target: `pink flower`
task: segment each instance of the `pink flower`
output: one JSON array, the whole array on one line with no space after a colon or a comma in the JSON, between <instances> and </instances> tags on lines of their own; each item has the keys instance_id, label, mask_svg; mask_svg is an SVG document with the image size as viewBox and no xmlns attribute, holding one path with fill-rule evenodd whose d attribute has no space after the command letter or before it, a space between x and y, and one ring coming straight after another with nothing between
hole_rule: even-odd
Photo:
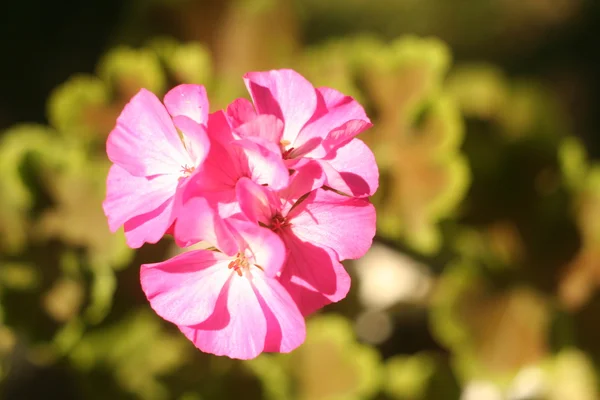
<instances>
[{"instance_id":1,"label":"pink flower","mask_svg":"<svg viewBox=\"0 0 600 400\"><path fill-rule=\"evenodd\" d=\"M232 239L237 243L236 252L229 254L206 250L189 251L162 263L142 265L141 274L142 287L153 309L163 318L177 325L187 338L204 352L241 359L251 359L263 352L288 352L299 346L305 339L305 328L304 319L291 297L275 277L285 261L285 248L280 239L269 230L244 220L230 219L225 221Z\"/></svg>"},{"instance_id":2,"label":"pink flower","mask_svg":"<svg viewBox=\"0 0 600 400\"><path fill-rule=\"evenodd\" d=\"M106 198L103 207L112 231L123 225L128 245L135 248L158 241L167 233L173 234L177 244L183 247L203 240L214 245L216 250L191 250L161 263L141 265L141 287L156 313L174 324L202 351L242 359L254 358L262 352L290 352L304 341L306 332L303 316L347 296L351 279L340 261L362 257L371 245L375 232L375 210L366 198L377 190L379 176L373 155L366 145L354 137L372 125L363 108L351 98L329 88L316 88L292 69L247 73L244 80L254 102L238 98L225 110L210 114L205 88L197 85L180 85L166 94L163 105L155 95L143 89L126 105L107 141L107 154L113 164L108 174Z\"/></svg>"},{"instance_id":3,"label":"pink flower","mask_svg":"<svg viewBox=\"0 0 600 400\"><path fill-rule=\"evenodd\" d=\"M209 116L208 133L211 143L210 151L204 162L190 179L181 208L180 213L195 217L180 219L176 222L174 234L179 246L186 246L212 237L215 243L219 243L219 220L240 212L236 197L235 187L239 179L248 178L260 185L265 185L276 190L285 188L289 181L289 172L277 148L273 149L272 143L256 140L240 138L231 128L224 113L220 111ZM213 218L213 209L217 211L218 219Z\"/></svg>"},{"instance_id":4,"label":"pink flower","mask_svg":"<svg viewBox=\"0 0 600 400\"><path fill-rule=\"evenodd\" d=\"M236 188L241 209L249 219L269 228L281 237L288 251L287 261L280 275L280 281L293 297L301 312L305 315L309 314L329 303L338 301L346 296L350 286L350 278L339 260L354 259L363 256L371 245L375 232L375 209L367 200L344 196L329 190L319 189L312 190L319 182L321 171L312 164L295 174L288 188L278 193L273 192L246 179L240 180Z\"/></svg>"},{"instance_id":5,"label":"pink flower","mask_svg":"<svg viewBox=\"0 0 600 400\"><path fill-rule=\"evenodd\" d=\"M372 126L361 105L350 97L330 88L315 88L303 77L295 71L286 69L263 72L253 72L245 75L245 82L253 100L254 106L248 100L238 99L228 107L227 114L232 125L243 137L257 137L280 146L282 157L287 160L288 168L299 169L304 165L302 159L317 160L323 169L326 177L326 184L335 189L357 197L371 196L378 188L378 171L373 154L363 142L353 137ZM276 125L282 125L279 130L271 127Z\"/></svg>"},{"instance_id":6,"label":"pink flower","mask_svg":"<svg viewBox=\"0 0 600 400\"><path fill-rule=\"evenodd\" d=\"M180 196L194 171L202 164L209 151L210 145L205 126L208 114L208 102L204 87L196 85L180 85L166 94L164 107L155 95L143 88L125 107L118 119L116 126L110 134L106 146L109 159L114 163L109 172L107 182L107 194L103 206L111 232L123 225L128 245L134 248L140 247L144 242L155 243L160 240L176 219Z\"/></svg>"}]
</instances>

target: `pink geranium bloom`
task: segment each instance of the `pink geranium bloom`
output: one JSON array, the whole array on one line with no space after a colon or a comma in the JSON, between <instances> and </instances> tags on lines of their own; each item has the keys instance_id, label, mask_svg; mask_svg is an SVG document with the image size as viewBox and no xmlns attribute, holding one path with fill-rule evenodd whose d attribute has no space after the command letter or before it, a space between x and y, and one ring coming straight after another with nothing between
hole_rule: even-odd
<instances>
[{"instance_id":1,"label":"pink geranium bloom","mask_svg":"<svg viewBox=\"0 0 600 400\"><path fill-rule=\"evenodd\" d=\"M326 177L326 184L335 189L357 197L371 196L378 188L378 171L373 154L363 142L353 137L372 126L361 105L350 97L330 88L315 88L303 77L295 71L286 69L263 72L254 72L246 74L244 78L254 104L245 99L237 99L226 109L231 125L247 137L258 137L280 146L282 156L290 169L300 169L306 159L316 160L322 167ZM268 126L277 125L282 127L276 130Z\"/></svg>"},{"instance_id":2,"label":"pink geranium bloom","mask_svg":"<svg viewBox=\"0 0 600 400\"><path fill-rule=\"evenodd\" d=\"M211 149L204 162L190 179L190 183L185 192L185 198L180 213L194 217L179 219L176 223L174 233L177 243L181 246L186 246L202 240L214 239L215 243L219 242L221 220L239 212L239 205L237 201L235 188L239 179L247 178L259 184L278 190L285 188L289 181L289 172L277 148L273 148L271 142L241 138L230 126L224 113L220 111L209 116L208 133L211 143ZM213 209L217 211L217 218L214 218Z\"/></svg>"},{"instance_id":3,"label":"pink geranium bloom","mask_svg":"<svg viewBox=\"0 0 600 400\"><path fill-rule=\"evenodd\" d=\"M339 260L355 259L364 255L371 245L375 232L375 209L367 200L344 196L329 190L319 189L312 190L319 178L320 170L312 165L308 165L293 177L289 187L276 193L245 178L238 182L237 191L241 209L249 219L269 228L281 237L288 251L287 261L280 275L280 281L292 296L303 314L307 315L329 303L338 301L345 297L350 287L350 278Z\"/></svg>"},{"instance_id":4,"label":"pink geranium bloom","mask_svg":"<svg viewBox=\"0 0 600 400\"><path fill-rule=\"evenodd\" d=\"M143 243L157 243L176 220L180 196L194 171L202 164L208 153L210 146L205 126L208 116L208 102L204 87L196 85L180 85L166 94L163 105L155 95L144 89L137 93L125 107L118 119L116 126L108 137L106 148L109 159L114 163L109 172L107 180L107 194L103 206L111 232L123 225L128 245L134 248L140 247ZM184 111L195 119L183 115Z\"/></svg>"},{"instance_id":5,"label":"pink geranium bloom","mask_svg":"<svg viewBox=\"0 0 600 400\"><path fill-rule=\"evenodd\" d=\"M229 219L225 223L233 240L238 244L235 253L225 253L206 250L189 251L162 263L142 265L141 274L142 287L152 307L160 316L176 325L200 350L217 355L223 355L240 359L251 359L263 352L288 352L299 346L305 339L305 328L304 319L291 297L275 277L285 261L285 249L281 240L272 232L248 221Z\"/></svg>"}]
</instances>

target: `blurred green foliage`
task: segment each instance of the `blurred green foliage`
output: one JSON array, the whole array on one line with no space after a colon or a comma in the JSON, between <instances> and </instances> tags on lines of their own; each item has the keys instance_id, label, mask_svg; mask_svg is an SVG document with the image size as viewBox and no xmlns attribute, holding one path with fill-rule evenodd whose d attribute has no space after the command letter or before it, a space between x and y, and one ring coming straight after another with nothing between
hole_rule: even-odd
<instances>
[{"instance_id":1,"label":"blurred green foliage","mask_svg":"<svg viewBox=\"0 0 600 400\"><path fill-rule=\"evenodd\" d=\"M296 15L294 1L232 1L225 6L157 1L181 22L182 37L206 37L209 28L212 42L180 41L166 36L156 37L139 46L116 46L102 56L94 74L76 74L57 87L47 100L48 125L20 124L5 131L0 138L0 356L0 382L16 391L33 371L66 371L53 388L70 387L79 399L220 399L224 398L311 399L485 400L477 391L486 390L511 399L584 400L599 398L600 307L596 292L600 277L600 165L591 162L552 92L537 81L510 78L497 66L480 63L453 65L451 48L439 39L397 35L404 32L389 22L384 12L401 4L383 0L367 10L387 23L373 30L393 39L387 42L370 35L334 38L304 47L297 31L298 20L322 18L330 9L339 11L340 26L361 7L360 2L306 2L313 14ZM378 240L389 248L367 264L348 263L355 280L349 298L308 319L307 343L289 355L266 354L246 363L201 354L173 327L152 313L139 287L137 269L141 263L159 261L176 251L169 239L135 252L125 246L123 234L110 234L101 207L108 166L103 144L123 106L141 86L161 95L180 82L205 84L213 111L246 94L241 77L244 71L294 66L317 86L331 86L360 100L375 124L362 138L375 152L381 174L381 187L373 199L378 211ZM449 41L459 47L496 35L492 26L478 38L451 35ZM429 0L406 10L403 20L432 12ZM390 294L384 302L367 301L382 280ZM549 25L556 23L541 2L539 13L527 6L527 11ZM474 10L467 19L490 12L487 7L465 0L463 6ZM507 1L493 7L496 11L522 3ZM444 15L443 6L432 18ZM388 304L374 310L372 304ZM461 23L454 17L448 25Z\"/></svg>"}]
</instances>

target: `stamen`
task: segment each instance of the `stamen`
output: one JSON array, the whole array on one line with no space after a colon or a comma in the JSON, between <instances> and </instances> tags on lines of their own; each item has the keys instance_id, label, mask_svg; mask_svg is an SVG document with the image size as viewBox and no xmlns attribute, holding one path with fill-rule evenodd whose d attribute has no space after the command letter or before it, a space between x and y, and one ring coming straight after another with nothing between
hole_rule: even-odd
<instances>
[{"instance_id":1,"label":"stamen","mask_svg":"<svg viewBox=\"0 0 600 400\"><path fill-rule=\"evenodd\" d=\"M289 149L285 150L282 154L282 158L284 159L288 159L291 153L293 152L294 148L292 147Z\"/></svg>"},{"instance_id":2,"label":"stamen","mask_svg":"<svg viewBox=\"0 0 600 400\"><path fill-rule=\"evenodd\" d=\"M240 253L238 253L235 259L228 264L228 269L233 269L240 277L243 276L244 272L249 270L249 263L244 255Z\"/></svg>"},{"instance_id":3,"label":"stamen","mask_svg":"<svg viewBox=\"0 0 600 400\"><path fill-rule=\"evenodd\" d=\"M284 217L279 214L276 214L272 219L269 228L274 231L276 232L286 227L291 225L289 221Z\"/></svg>"},{"instance_id":4,"label":"stamen","mask_svg":"<svg viewBox=\"0 0 600 400\"><path fill-rule=\"evenodd\" d=\"M182 177L188 177L194 172L195 168L194 166L188 166L186 163L181 169L180 171L182 175Z\"/></svg>"},{"instance_id":5,"label":"stamen","mask_svg":"<svg viewBox=\"0 0 600 400\"><path fill-rule=\"evenodd\" d=\"M290 155L290 153L295 149L292 147L288 149L285 148L291 144L291 142L287 140L281 140L280 143L280 147L282 154L283 159L287 159Z\"/></svg>"}]
</instances>

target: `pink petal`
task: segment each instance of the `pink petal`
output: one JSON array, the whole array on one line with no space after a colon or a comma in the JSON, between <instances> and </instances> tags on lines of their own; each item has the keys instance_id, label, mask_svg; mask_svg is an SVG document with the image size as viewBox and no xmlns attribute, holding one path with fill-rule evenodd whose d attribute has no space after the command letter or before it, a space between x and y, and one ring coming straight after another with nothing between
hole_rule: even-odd
<instances>
[{"instance_id":1,"label":"pink petal","mask_svg":"<svg viewBox=\"0 0 600 400\"><path fill-rule=\"evenodd\" d=\"M226 114L230 122L231 126L235 128L247 122L251 121L257 117L257 114L252 103L248 100L244 98L239 98L235 100L227 107Z\"/></svg>"},{"instance_id":2,"label":"pink petal","mask_svg":"<svg viewBox=\"0 0 600 400\"><path fill-rule=\"evenodd\" d=\"M291 231L301 240L321 247L325 246L335 251L341 260L348 259L354 259L362 257L370 247L375 234L376 218L374 206L366 200L344 196L331 191L318 189L313 192L302 202L291 210L287 217L291 223Z\"/></svg>"},{"instance_id":3,"label":"pink petal","mask_svg":"<svg viewBox=\"0 0 600 400\"><path fill-rule=\"evenodd\" d=\"M286 188L278 192L278 194L285 205L284 209L286 213L295 202L303 196L318 188L322 187L325 181L325 176L319 163L315 161L307 159L302 159L292 168L297 169L291 177L290 175L290 183Z\"/></svg>"},{"instance_id":4,"label":"pink petal","mask_svg":"<svg viewBox=\"0 0 600 400\"><path fill-rule=\"evenodd\" d=\"M302 130L294 144L296 149L292 154L296 156L307 154L314 158L319 158L325 156L327 152L372 126L362 106L351 97L330 88L317 88L319 98L317 111L311 120Z\"/></svg>"},{"instance_id":5,"label":"pink petal","mask_svg":"<svg viewBox=\"0 0 600 400\"><path fill-rule=\"evenodd\" d=\"M110 230L114 232L128 220L138 215L141 215L155 210L168 200L174 196L178 185L178 181L177 177L170 175L160 175L150 178L134 176L129 173L118 165L111 165L108 175L107 182L107 193L106 198L103 203L104 212L107 217Z\"/></svg>"},{"instance_id":6,"label":"pink petal","mask_svg":"<svg viewBox=\"0 0 600 400\"><path fill-rule=\"evenodd\" d=\"M179 216L175 226L174 235L177 245L184 247L202 241L206 241L226 254L233 256L238 252L238 245L235 238L221 216L217 212L215 204L202 197L195 197L186 201L182 206L179 212Z\"/></svg>"},{"instance_id":7,"label":"pink petal","mask_svg":"<svg viewBox=\"0 0 600 400\"><path fill-rule=\"evenodd\" d=\"M264 114L256 117L255 119L238 126L234 131L242 137L257 137L262 138L269 142L279 145L281 140L284 128L283 121L273 115Z\"/></svg>"},{"instance_id":8,"label":"pink petal","mask_svg":"<svg viewBox=\"0 0 600 400\"><path fill-rule=\"evenodd\" d=\"M267 334L265 340L264 351L286 353L292 351L304 342L306 335L305 320L290 295L280 283L276 279L265 277L259 280L256 273L252 282L262 310L266 318L267 328Z\"/></svg>"},{"instance_id":9,"label":"pink petal","mask_svg":"<svg viewBox=\"0 0 600 400\"><path fill-rule=\"evenodd\" d=\"M173 118L174 125L182 132L182 138L185 148L189 154L191 163L188 167L197 167L203 163L209 153L210 147L210 143L205 126L197 123L185 116L177 116Z\"/></svg>"},{"instance_id":10,"label":"pink petal","mask_svg":"<svg viewBox=\"0 0 600 400\"><path fill-rule=\"evenodd\" d=\"M269 226L274 215L279 212L279 199L270 191L265 187L257 184L248 178L241 177L236 186L236 191L237 197L241 210L249 220L255 223L262 223Z\"/></svg>"},{"instance_id":11,"label":"pink petal","mask_svg":"<svg viewBox=\"0 0 600 400\"><path fill-rule=\"evenodd\" d=\"M255 140L246 139L235 140L231 142L232 150L236 152L234 158L238 159L243 171L238 177L250 176L252 180L260 184L265 184L274 190L279 190L285 188L289 182L289 171L282 158L280 152L275 152L267 146L260 144Z\"/></svg>"},{"instance_id":12,"label":"pink petal","mask_svg":"<svg viewBox=\"0 0 600 400\"><path fill-rule=\"evenodd\" d=\"M221 110L220 110L209 115L207 128L208 135L211 141L216 141L220 143L225 146L228 146L229 143L236 138L233 134L233 131L229 121L225 113Z\"/></svg>"},{"instance_id":13,"label":"pink petal","mask_svg":"<svg viewBox=\"0 0 600 400\"><path fill-rule=\"evenodd\" d=\"M301 129L315 112L317 104L316 90L307 80L295 71L286 69L261 72L252 72L245 75L244 80L259 114L271 114L284 121L285 126L283 135L283 139L293 144Z\"/></svg>"},{"instance_id":14,"label":"pink petal","mask_svg":"<svg viewBox=\"0 0 600 400\"><path fill-rule=\"evenodd\" d=\"M232 272L229 279L222 289L216 302L213 312L208 319L198 325L186 326L179 326L180 331L201 350L208 353L238 359L251 359L257 356L263 351L267 334L267 321L251 283L245 276L239 276Z\"/></svg>"},{"instance_id":15,"label":"pink petal","mask_svg":"<svg viewBox=\"0 0 600 400\"><path fill-rule=\"evenodd\" d=\"M124 223L124 232L126 237L126 241L129 247L134 248L139 248L145 243L156 243L161 240L167 230L172 224L176 217L175 198L169 198L160 206L154 210L147 213L138 215L130 219Z\"/></svg>"},{"instance_id":16,"label":"pink petal","mask_svg":"<svg viewBox=\"0 0 600 400\"><path fill-rule=\"evenodd\" d=\"M169 113L172 117L181 116L186 116L197 123L206 125L208 120L209 104L205 87L201 85L189 84L182 84L171 89L164 97L164 103Z\"/></svg>"},{"instance_id":17,"label":"pink petal","mask_svg":"<svg viewBox=\"0 0 600 400\"><path fill-rule=\"evenodd\" d=\"M284 231L282 237L289 252L287 261L281 273L280 281L291 295L302 314L306 316L328 304L338 301L346 297L350 287L350 278L341 263L337 262L337 254L330 249L318 247L310 243L304 242L298 238L290 231Z\"/></svg>"},{"instance_id":18,"label":"pink petal","mask_svg":"<svg viewBox=\"0 0 600 400\"><path fill-rule=\"evenodd\" d=\"M238 179L244 175L244 170L247 169L247 160L243 154L241 156L237 153L243 153L243 150L232 146L227 147L215 140L211 140L210 150L202 165L190 176L191 183L191 187L196 189L196 191L201 192L211 191L212 192L233 190Z\"/></svg>"},{"instance_id":19,"label":"pink petal","mask_svg":"<svg viewBox=\"0 0 600 400\"><path fill-rule=\"evenodd\" d=\"M198 324L206 320L213 312L220 292L230 276L232 271L228 267L229 257L221 253L205 250L198 250L181 254L166 261L154 264L145 264L141 266L140 275L142 288L155 312L164 319L179 325L191 325Z\"/></svg>"},{"instance_id":20,"label":"pink petal","mask_svg":"<svg viewBox=\"0 0 600 400\"><path fill-rule=\"evenodd\" d=\"M330 152L326 157L319 161L327 178L327 185L339 191L358 197L364 197L373 195L377 190L379 183L379 173L374 155L368 147L360 140L355 138L343 146L334 151Z\"/></svg>"},{"instance_id":21,"label":"pink petal","mask_svg":"<svg viewBox=\"0 0 600 400\"><path fill-rule=\"evenodd\" d=\"M345 124L331 131L322 143L321 147L310 154L317 159L317 155L321 155L320 150L322 149L326 154L344 145L353 139L355 136L372 127L372 123L359 120L351 120Z\"/></svg>"},{"instance_id":22,"label":"pink petal","mask_svg":"<svg viewBox=\"0 0 600 400\"><path fill-rule=\"evenodd\" d=\"M130 101L125 107L117 120L117 125L110 134L107 140L106 148L109 159L122 167L131 174L137 176L151 176L163 174L178 174L182 165L188 158L179 136L167 111L155 95L142 88Z\"/></svg>"},{"instance_id":23,"label":"pink petal","mask_svg":"<svg viewBox=\"0 0 600 400\"><path fill-rule=\"evenodd\" d=\"M369 118L361 105L350 96L348 96L332 88L325 87L316 88L323 101L323 103L329 113L334 112L341 118L339 120L344 122L355 119L365 120L365 121L370 122ZM341 115L345 113L345 120Z\"/></svg>"},{"instance_id":24,"label":"pink petal","mask_svg":"<svg viewBox=\"0 0 600 400\"><path fill-rule=\"evenodd\" d=\"M250 262L259 266L264 271L266 276L271 277L275 276L281 269L285 261L286 255L286 250L284 245L278 235L266 228L261 227L255 223L245 220L230 218L225 221L238 237L239 248L244 250Z\"/></svg>"}]
</instances>

